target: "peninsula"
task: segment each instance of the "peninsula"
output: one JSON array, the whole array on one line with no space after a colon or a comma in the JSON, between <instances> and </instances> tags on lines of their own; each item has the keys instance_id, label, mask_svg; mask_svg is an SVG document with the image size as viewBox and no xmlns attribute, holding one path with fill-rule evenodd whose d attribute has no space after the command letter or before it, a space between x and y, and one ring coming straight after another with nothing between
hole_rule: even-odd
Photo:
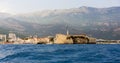
<instances>
[{"instance_id":1,"label":"peninsula","mask_svg":"<svg viewBox=\"0 0 120 63\"><path fill-rule=\"evenodd\" d=\"M7 37L7 35L0 34L0 44L119 44L120 42L120 40L110 40L98 39L91 37L90 37L85 34L75 35L70 35L68 32L65 36L65 34L57 34L54 36L41 37L37 37L37 35L27 37L20 39L22 38L16 37L16 34L14 33L9 33Z\"/></svg>"}]
</instances>

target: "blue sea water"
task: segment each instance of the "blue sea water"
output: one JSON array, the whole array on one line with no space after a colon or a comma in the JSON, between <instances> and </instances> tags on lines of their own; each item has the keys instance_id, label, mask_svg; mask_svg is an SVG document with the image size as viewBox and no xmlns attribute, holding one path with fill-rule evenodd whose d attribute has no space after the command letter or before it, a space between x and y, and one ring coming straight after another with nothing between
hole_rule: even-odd
<instances>
[{"instance_id":1,"label":"blue sea water","mask_svg":"<svg viewBox=\"0 0 120 63\"><path fill-rule=\"evenodd\" d=\"M76 45L70 44L72 45L0 45L0 63L120 63L120 45L116 44L117 45L107 45L93 44L95 45L91 44L84 44L78 45L80 44L74 44Z\"/></svg>"}]
</instances>

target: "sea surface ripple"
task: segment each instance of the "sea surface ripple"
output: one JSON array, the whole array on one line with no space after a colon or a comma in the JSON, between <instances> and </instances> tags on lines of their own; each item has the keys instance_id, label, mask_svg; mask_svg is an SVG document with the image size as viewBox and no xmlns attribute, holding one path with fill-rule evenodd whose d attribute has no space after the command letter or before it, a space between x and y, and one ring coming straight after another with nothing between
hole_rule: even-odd
<instances>
[{"instance_id":1,"label":"sea surface ripple","mask_svg":"<svg viewBox=\"0 0 120 63\"><path fill-rule=\"evenodd\" d=\"M118 44L114 45L92 44L78 44L72 45L74 44L68 45L53 45L55 44L51 45L33 45L30 44L26 45L0 45L0 63L120 63L120 45Z\"/></svg>"}]
</instances>

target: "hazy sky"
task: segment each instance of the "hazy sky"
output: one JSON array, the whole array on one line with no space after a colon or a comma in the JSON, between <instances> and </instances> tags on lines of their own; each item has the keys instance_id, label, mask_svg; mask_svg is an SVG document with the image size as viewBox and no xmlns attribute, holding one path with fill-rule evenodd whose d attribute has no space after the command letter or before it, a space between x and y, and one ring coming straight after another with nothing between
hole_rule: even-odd
<instances>
[{"instance_id":1,"label":"hazy sky","mask_svg":"<svg viewBox=\"0 0 120 63\"><path fill-rule=\"evenodd\" d=\"M77 8L81 6L97 7L101 8L106 7L120 6L120 0L0 0L0 12L15 13L27 13L28 12L39 11L47 9L64 9L73 8Z\"/></svg>"}]
</instances>

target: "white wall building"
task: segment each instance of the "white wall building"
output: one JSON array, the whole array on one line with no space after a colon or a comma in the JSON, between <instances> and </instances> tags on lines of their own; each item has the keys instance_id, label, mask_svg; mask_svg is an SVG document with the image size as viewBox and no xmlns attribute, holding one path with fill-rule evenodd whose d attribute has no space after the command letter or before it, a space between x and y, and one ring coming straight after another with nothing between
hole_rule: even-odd
<instances>
[{"instance_id":1,"label":"white wall building","mask_svg":"<svg viewBox=\"0 0 120 63\"><path fill-rule=\"evenodd\" d=\"M6 42L6 35L0 34L0 42Z\"/></svg>"},{"instance_id":2,"label":"white wall building","mask_svg":"<svg viewBox=\"0 0 120 63\"><path fill-rule=\"evenodd\" d=\"M16 39L16 34L12 33L9 33L8 38L10 39L7 41L14 42L15 42L17 38Z\"/></svg>"}]
</instances>

